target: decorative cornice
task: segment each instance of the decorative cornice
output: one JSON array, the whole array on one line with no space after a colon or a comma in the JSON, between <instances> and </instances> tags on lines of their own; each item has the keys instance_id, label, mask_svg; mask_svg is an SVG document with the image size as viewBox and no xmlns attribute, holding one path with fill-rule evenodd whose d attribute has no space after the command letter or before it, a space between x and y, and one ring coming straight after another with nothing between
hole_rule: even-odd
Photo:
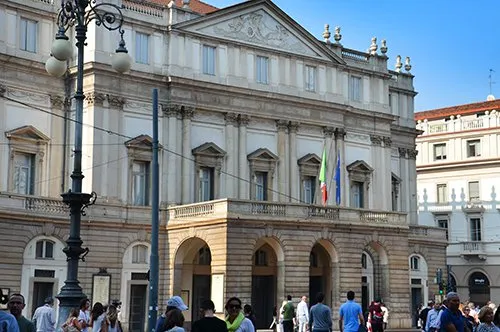
<instances>
[{"instance_id":1,"label":"decorative cornice","mask_svg":"<svg viewBox=\"0 0 500 332\"><path fill-rule=\"evenodd\" d=\"M276 120L276 126L279 132L280 131L285 131L289 128L288 127L289 122L285 120Z\"/></svg>"},{"instance_id":2,"label":"decorative cornice","mask_svg":"<svg viewBox=\"0 0 500 332\"><path fill-rule=\"evenodd\" d=\"M231 125L236 126L238 123L238 114L230 112L226 113L225 112L224 118L226 122L226 125Z\"/></svg>"},{"instance_id":3,"label":"decorative cornice","mask_svg":"<svg viewBox=\"0 0 500 332\"><path fill-rule=\"evenodd\" d=\"M238 118L240 127L241 126L248 126L250 121L250 116L249 116L245 114L240 114Z\"/></svg>"},{"instance_id":4,"label":"decorative cornice","mask_svg":"<svg viewBox=\"0 0 500 332\"><path fill-rule=\"evenodd\" d=\"M325 137L332 137L335 132L335 128L331 127L323 127L323 133Z\"/></svg>"},{"instance_id":5,"label":"decorative cornice","mask_svg":"<svg viewBox=\"0 0 500 332\"><path fill-rule=\"evenodd\" d=\"M298 132L299 124L300 123L296 122L291 121L288 126L289 133L294 133L294 134Z\"/></svg>"},{"instance_id":6,"label":"decorative cornice","mask_svg":"<svg viewBox=\"0 0 500 332\"><path fill-rule=\"evenodd\" d=\"M194 107L188 106L182 106L182 113L183 119L190 120L193 118L194 114Z\"/></svg>"},{"instance_id":7,"label":"decorative cornice","mask_svg":"<svg viewBox=\"0 0 500 332\"><path fill-rule=\"evenodd\" d=\"M372 144L377 146L381 146L382 144L383 138L382 136L374 135L370 135L370 139Z\"/></svg>"},{"instance_id":8,"label":"decorative cornice","mask_svg":"<svg viewBox=\"0 0 500 332\"><path fill-rule=\"evenodd\" d=\"M181 110L181 106L176 104L172 104L168 103L170 104L163 104L161 105L163 113L168 117L176 117L180 114Z\"/></svg>"},{"instance_id":9,"label":"decorative cornice","mask_svg":"<svg viewBox=\"0 0 500 332\"><path fill-rule=\"evenodd\" d=\"M85 101L87 104L87 106L92 106L97 105L102 106L105 99L105 95L100 93L97 93L93 91L85 94Z\"/></svg>"}]
</instances>

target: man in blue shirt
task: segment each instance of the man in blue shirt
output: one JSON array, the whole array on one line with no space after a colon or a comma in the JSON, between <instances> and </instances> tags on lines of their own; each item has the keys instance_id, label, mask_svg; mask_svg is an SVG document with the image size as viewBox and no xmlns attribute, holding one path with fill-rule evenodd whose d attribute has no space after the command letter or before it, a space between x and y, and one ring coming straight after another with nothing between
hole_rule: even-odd
<instances>
[{"instance_id":1,"label":"man in blue shirt","mask_svg":"<svg viewBox=\"0 0 500 332\"><path fill-rule=\"evenodd\" d=\"M458 294L455 292L451 292L446 295L447 304L447 308L443 309L442 313L440 317L440 332L464 332L465 323L465 319L462 313L459 309L460 301Z\"/></svg>"},{"instance_id":2,"label":"man in blue shirt","mask_svg":"<svg viewBox=\"0 0 500 332\"><path fill-rule=\"evenodd\" d=\"M332 324L331 311L329 307L323 304L324 294L320 292L316 295L317 304L311 307L310 312L310 318L309 323L310 331L315 332L327 332L332 331Z\"/></svg>"},{"instance_id":3,"label":"man in blue shirt","mask_svg":"<svg viewBox=\"0 0 500 332\"><path fill-rule=\"evenodd\" d=\"M339 324L340 332L358 332L360 325L365 325L364 318L362 312L361 306L354 301L355 295L354 291L347 291L347 301L341 305L339 313Z\"/></svg>"}]
</instances>

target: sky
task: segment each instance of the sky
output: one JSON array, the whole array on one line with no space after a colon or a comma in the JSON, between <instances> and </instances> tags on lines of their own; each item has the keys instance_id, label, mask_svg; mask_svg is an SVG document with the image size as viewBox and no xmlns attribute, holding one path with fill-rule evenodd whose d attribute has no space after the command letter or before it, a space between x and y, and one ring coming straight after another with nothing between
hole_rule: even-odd
<instances>
[{"instance_id":1,"label":"sky","mask_svg":"<svg viewBox=\"0 0 500 332\"><path fill-rule=\"evenodd\" d=\"M418 94L415 98L415 112L484 101L490 92L489 70L493 68L491 93L500 99L500 26L498 22L500 10L500 0L315 0L273 0L274 3L317 38L321 40L325 22L329 24L333 41L334 26L340 26L342 37L341 43L347 48L365 51L369 48L372 37L377 37L379 46L382 39L386 39L388 48L388 68L394 69L395 57L400 54L403 59L410 55L415 88ZM203 0L219 8L243 2L242 0Z\"/></svg>"}]
</instances>

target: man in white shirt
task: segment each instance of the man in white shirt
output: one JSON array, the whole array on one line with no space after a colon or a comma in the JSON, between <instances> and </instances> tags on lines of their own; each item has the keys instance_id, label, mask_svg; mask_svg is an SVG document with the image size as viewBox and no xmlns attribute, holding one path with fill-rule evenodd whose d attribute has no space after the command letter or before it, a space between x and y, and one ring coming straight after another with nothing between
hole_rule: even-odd
<instances>
[{"instance_id":1,"label":"man in white shirt","mask_svg":"<svg viewBox=\"0 0 500 332\"><path fill-rule=\"evenodd\" d=\"M302 301L298 303L296 314L296 319L299 325L299 327L298 332L304 332L308 329L309 317L309 312L307 302L307 296L302 296L301 300Z\"/></svg>"},{"instance_id":2,"label":"man in white shirt","mask_svg":"<svg viewBox=\"0 0 500 332\"><path fill-rule=\"evenodd\" d=\"M52 297L45 298L45 304L42 306L37 308L33 316L33 321L36 322L36 328L37 332L55 332L56 316L55 311L53 307L54 301Z\"/></svg>"}]
</instances>

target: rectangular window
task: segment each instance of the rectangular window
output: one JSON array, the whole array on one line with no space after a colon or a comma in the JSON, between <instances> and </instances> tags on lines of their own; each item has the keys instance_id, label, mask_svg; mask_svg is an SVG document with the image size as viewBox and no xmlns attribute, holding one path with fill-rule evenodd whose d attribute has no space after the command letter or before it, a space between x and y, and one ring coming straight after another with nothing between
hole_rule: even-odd
<instances>
[{"instance_id":1,"label":"rectangular window","mask_svg":"<svg viewBox=\"0 0 500 332\"><path fill-rule=\"evenodd\" d=\"M261 56L257 56L256 61L256 74L257 82L260 83L264 84L268 84L268 76L269 62L269 58L267 57Z\"/></svg>"},{"instance_id":2,"label":"rectangular window","mask_svg":"<svg viewBox=\"0 0 500 332\"><path fill-rule=\"evenodd\" d=\"M149 205L150 181L150 163L146 161L134 161L132 168L132 194L133 204L140 206L145 206Z\"/></svg>"},{"instance_id":3,"label":"rectangular window","mask_svg":"<svg viewBox=\"0 0 500 332\"><path fill-rule=\"evenodd\" d=\"M135 59L137 63L148 64L149 62L149 35L143 33L137 32L136 33L136 54L135 52L136 59Z\"/></svg>"},{"instance_id":4,"label":"rectangular window","mask_svg":"<svg viewBox=\"0 0 500 332\"><path fill-rule=\"evenodd\" d=\"M437 221L437 225L438 227L446 230L446 239L449 240L448 222L448 219L438 219Z\"/></svg>"},{"instance_id":5,"label":"rectangular window","mask_svg":"<svg viewBox=\"0 0 500 332\"><path fill-rule=\"evenodd\" d=\"M308 176L310 177L305 177L303 181L303 202L307 204L314 204L315 202L315 197L316 181L316 177L312 176Z\"/></svg>"},{"instance_id":6,"label":"rectangular window","mask_svg":"<svg viewBox=\"0 0 500 332\"><path fill-rule=\"evenodd\" d=\"M361 87L362 80L361 77L354 76L350 76L350 83L349 90L350 100L359 102L362 100Z\"/></svg>"},{"instance_id":7,"label":"rectangular window","mask_svg":"<svg viewBox=\"0 0 500 332\"><path fill-rule=\"evenodd\" d=\"M469 201L476 201L480 199L479 181L473 181L468 183L469 197Z\"/></svg>"},{"instance_id":8,"label":"rectangular window","mask_svg":"<svg viewBox=\"0 0 500 332\"><path fill-rule=\"evenodd\" d=\"M267 172L255 172L254 180L255 190L255 200L261 201L265 201L268 199L267 194L268 186L267 179L268 175Z\"/></svg>"},{"instance_id":9,"label":"rectangular window","mask_svg":"<svg viewBox=\"0 0 500 332\"><path fill-rule=\"evenodd\" d=\"M352 202L351 207L356 208L364 208L364 184L365 183L361 182L354 181L352 185Z\"/></svg>"},{"instance_id":10,"label":"rectangular window","mask_svg":"<svg viewBox=\"0 0 500 332\"><path fill-rule=\"evenodd\" d=\"M435 144L433 145L434 153L434 160L445 160L447 159L446 152L446 143L438 143L440 144Z\"/></svg>"},{"instance_id":11,"label":"rectangular window","mask_svg":"<svg viewBox=\"0 0 500 332\"><path fill-rule=\"evenodd\" d=\"M481 155L480 150L480 140L470 140L468 141L467 142L467 157L477 157Z\"/></svg>"},{"instance_id":12,"label":"rectangular window","mask_svg":"<svg viewBox=\"0 0 500 332\"><path fill-rule=\"evenodd\" d=\"M470 227L470 237L471 241L482 241L481 230L481 219L479 218L471 218L469 219Z\"/></svg>"},{"instance_id":13,"label":"rectangular window","mask_svg":"<svg viewBox=\"0 0 500 332\"><path fill-rule=\"evenodd\" d=\"M36 21L23 18L21 18L20 23L20 49L29 52L36 53L37 47L38 24Z\"/></svg>"},{"instance_id":14,"label":"rectangular window","mask_svg":"<svg viewBox=\"0 0 500 332\"><path fill-rule=\"evenodd\" d=\"M448 199L447 192L447 185L445 184L437 184L437 203L446 203Z\"/></svg>"},{"instance_id":15,"label":"rectangular window","mask_svg":"<svg viewBox=\"0 0 500 332\"><path fill-rule=\"evenodd\" d=\"M19 153L14 154L14 167L13 180L14 192L21 194L28 195L34 195L35 177L35 154Z\"/></svg>"},{"instance_id":16,"label":"rectangular window","mask_svg":"<svg viewBox=\"0 0 500 332\"><path fill-rule=\"evenodd\" d=\"M305 89L308 91L314 92L316 89L316 67L306 65L305 68Z\"/></svg>"},{"instance_id":17,"label":"rectangular window","mask_svg":"<svg viewBox=\"0 0 500 332\"><path fill-rule=\"evenodd\" d=\"M199 170L199 202L205 201L214 200L214 169L210 167L201 167Z\"/></svg>"},{"instance_id":18,"label":"rectangular window","mask_svg":"<svg viewBox=\"0 0 500 332\"><path fill-rule=\"evenodd\" d=\"M203 73L206 74L211 75L215 75L215 61L216 47L205 45L203 45L203 52L202 56L203 62Z\"/></svg>"}]
</instances>

